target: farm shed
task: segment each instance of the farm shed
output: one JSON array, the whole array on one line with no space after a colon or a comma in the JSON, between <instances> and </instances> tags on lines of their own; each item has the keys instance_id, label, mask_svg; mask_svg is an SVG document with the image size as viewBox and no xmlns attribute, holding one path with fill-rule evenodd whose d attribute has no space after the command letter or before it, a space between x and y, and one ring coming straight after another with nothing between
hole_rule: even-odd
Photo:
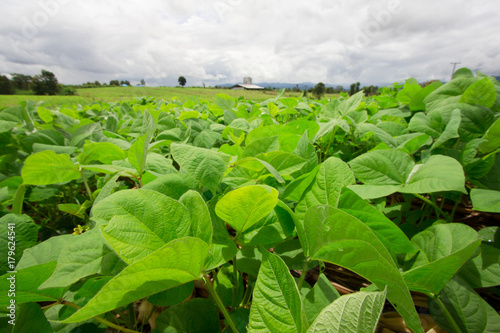
<instances>
[{"instance_id":1,"label":"farm shed","mask_svg":"<svg viewBox=\"0 0 500 333\"><path fill-rule=\"evenodd\" d=\"M235 85L230 89L235 90L263 90L264 88L260 86L252 84L252 78L250 77L245 77L244 79L243 77L243 82L244 83Z\"/></svg>"}]
</instances>

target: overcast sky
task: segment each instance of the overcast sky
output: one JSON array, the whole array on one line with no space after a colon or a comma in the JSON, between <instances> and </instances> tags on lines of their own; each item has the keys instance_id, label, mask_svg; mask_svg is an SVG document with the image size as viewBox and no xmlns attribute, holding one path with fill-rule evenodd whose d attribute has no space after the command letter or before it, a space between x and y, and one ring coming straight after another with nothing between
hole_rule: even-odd
<instances>
[{"instance_id":1,"label":"overcast sky","mask_svg":"<svg viewBox=\"0 0 500 333\"><path fill-rule=\"evenodd\" d=\"M61 83L78 84L89 81L130 80L133 85L144 79L148 85L176 85L179 75L187 77L187 85L211 85L241 82L244 76L251 76L254 82L321 82L346 85L358 81L363 85L397 82L412 76L423 82L432 79L449 80L452 69L451 62L462 62L456 68L465 67L493 75L500 75L500 0L457 1L449 0L383 0L379 1L351 0L330 1L326 0L299 1L291 0L190 0L174 1L152 0L144 1L122 0L97 1L49 0L0 0L0 73L21 73L33 75L45 69L53 72Z\"/></svg>"}]
</instances>

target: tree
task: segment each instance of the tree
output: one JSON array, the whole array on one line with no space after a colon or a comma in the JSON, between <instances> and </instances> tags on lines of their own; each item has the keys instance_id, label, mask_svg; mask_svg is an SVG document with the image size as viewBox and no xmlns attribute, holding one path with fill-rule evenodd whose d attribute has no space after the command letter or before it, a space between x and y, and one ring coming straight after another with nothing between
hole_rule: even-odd
<instances>
[{"instance_id":1,"label":"tree","mask_svg":"<svg viewBox=\"0 0 500 333\"><path fill-rule=\"evenodd\" d=\"M325 93L325 87L324 83L320 82L314 88L312 92L316 99L321 99L321 98Z\"/></svg>"},{"instance_id":2,"label":"tree","mask_svg":"<svg viewBox=\"0 0 500 333\"><path fill-rule=\"evenodd\" d=\"M15 91L14 87L11 81L7 77L2 75L1 77L0 75L0 95L12 95L16 92Z\"/></svg>"},{"instance_id":3,"label":"tree","mask_svg":"<svg viewBox=\"0 0 500 333\"><path fill-rule=\"evenodd\" d=\"M144 79L141 79L140 85L141 84L143 86L147 85L146 84Z\"/></svg>"},{"instance_id":4,"label":"tree","mask_svg":"<svg viewBox=\"0 0 500 333\"><path fill-rule=\"evenodd\" d=\"M11 73L12 78L11 81L15 89L24 90L30 90L30 86L32 81L32 77L31 76L17 73Z\"/></svg>"},{"instance_id":5,"label":"tree","mask_svg":"<svg viewBox=\"0 0 500 333\"><path fill-rule=\"evenodd\" d=\"M120 84L118 80L111 80L109 84L111 86L119 86Z\"/></svg>"},{"instance_id":6,"label":"tree","mask_svg":"<svg viewBox=\"0 0 500 333\"><path fill-rule=\"evenodd\" d=\"M41 74L33 76L32 88L36 95L54 95L59 92L59 88L57 79L53 73L42 69Z\"/></svg>"},{"instance_id":7,"label":"tree","mask_svg":"<svg viewBox=\"0 0 500 333\"><path fill-rule=\"evenodd\" d=\"M187 81L185 77L181 76L178 78L179 86L180 84L183 88L184 87Z\"/></svg>"},{"instance_id":8,"label":"tree","mask_svg":"<svg viewBox=\"0 0 500 333\"><path fill-rule=\"evenodd\" d=\"M350 89L349 94L351 96L355 94L355 89L356 85L357 84L353 83L350 85Z\"/></svg>"}]
</instances>

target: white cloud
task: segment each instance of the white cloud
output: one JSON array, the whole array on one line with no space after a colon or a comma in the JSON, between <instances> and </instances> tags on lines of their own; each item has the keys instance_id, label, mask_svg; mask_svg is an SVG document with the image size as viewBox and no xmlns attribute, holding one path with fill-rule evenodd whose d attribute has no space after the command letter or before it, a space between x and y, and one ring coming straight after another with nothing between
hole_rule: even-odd
<instances>
[{"instance_id":1,"label":"white cloud","mask_svg":"<svg viewBox=\"0 0 500 333\"><path fill-rule=\"evenodd\" d=\"M187 77L188 85L215 84L239 82L243 76L252 76L255 82L322 82L347 85L358 80L363 84L376 84L400 81L412 76L422 81L430 79L448 80L451 72L451 61L460 61L461 65L495 75L500 75L499 60L500 43L495 43L500 26L495 14L500 8L500 3L484 0L474 2L445 0L437 2L428 0L413 2L399 0L373 1L334 1L320 0L311 2L278 0L270 1L216 0L153 1L143 2L131 0L99 2L95 0L80 2L65 0L4 0L2 4L2 18L0 28L0 73L20 72L34 75L43 68L54 72L62 83L79 83L98 80L104 82L114 79L126 79L136 83L143 78L151 85L175 85L180 74Z\"/></svg>"}]
</instances>

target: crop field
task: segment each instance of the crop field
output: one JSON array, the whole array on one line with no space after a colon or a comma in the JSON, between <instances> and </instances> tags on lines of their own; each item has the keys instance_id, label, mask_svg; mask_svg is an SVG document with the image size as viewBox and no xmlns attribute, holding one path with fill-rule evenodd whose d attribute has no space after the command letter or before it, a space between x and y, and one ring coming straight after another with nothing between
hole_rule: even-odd
<instances>
[{"instance_id":1,"label":"crop field","mask_svg":"<svg viewBox=\"0 0 500 333\"><path fill-rule=\"evenodd\" d=\"M5 254L0 263L0 327L10 327L9 321L16 317L15 332L370 332L500 332L500 111L500 83L494 78L460 68L449 83L434 82L424 87L413 79L381 89L380 95L365 97L362 92L316 100L279 94L242 95L241 91L198 89L130 88L77 91L85 103L42 105L29 101L0 109L0 245Z\"/></svg>"},{"instance_id":2,"label":"crop field","mask_svg":"<svg viewBox=\"0 0 500 333\"><path fill-rule=\"evenodd\" d=\"M225 89L205 88L201 88L151 87L102 87L100 88L83 88L77 89L77 95L73 96L47 96L25 95L0 95L0 108L5 107L17 106L21 102L28 100L34 101L46 107L55 107L71 105L75 106L101 102L107 103L124 101L147 96L167 100L199 100L197 99L214 102L217 94L223 93L235 98L240 98L249 99L255 102L260 102L276 96L279 91L254 91ZM287 92L282 96L289 97L300 97L303 93L291 92ZM330 98L340 96L337 94L328 94L325 96Z\"/></svg>"}]
</instances>

